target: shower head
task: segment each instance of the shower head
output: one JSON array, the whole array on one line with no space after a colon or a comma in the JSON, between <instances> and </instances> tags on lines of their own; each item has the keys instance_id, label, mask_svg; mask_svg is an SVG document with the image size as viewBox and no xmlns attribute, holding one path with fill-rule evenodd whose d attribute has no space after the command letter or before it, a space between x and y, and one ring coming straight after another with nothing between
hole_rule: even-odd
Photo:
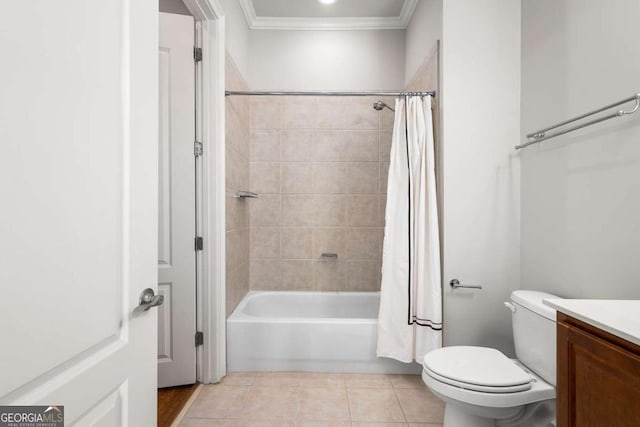
<instances>
[{"instance_id":1,"label":"shower head","mask_svg":"<svg viewBox=\"0 0 640 427\"><path fill-rule=\"evenodd\" d=\"M396 111L395 110L384 102L380 100L379 100L375 102L374 101L373 108L378 111L384 110L383 109L383 108L387 108L392 111Z\"/></svg>"}]
</instances>

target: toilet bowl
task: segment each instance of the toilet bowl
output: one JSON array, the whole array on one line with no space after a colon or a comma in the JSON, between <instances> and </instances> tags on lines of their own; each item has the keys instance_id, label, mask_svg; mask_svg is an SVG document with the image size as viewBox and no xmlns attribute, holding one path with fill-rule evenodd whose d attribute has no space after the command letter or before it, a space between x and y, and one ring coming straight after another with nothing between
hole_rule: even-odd
<instances>
[{"instance_id":1,"label":"toilet bowl","mask_svg":"<svg viewBox=\"0 0 640 427\"><path fill-rule=\"evenodd\" d=\"M424 358L422 378L431 391L446 403L444 427L487 427L498 426L521 427L547 427L555 425L555 311L544 305L543 298L558 298L554 295L533 291L515 291L511 297L511 302L504 304L512 310L514 337L518 359L511 359L496 349L471 346L454 346L441 348L428 353Z\"/></svg>"},{"instance_id":2,"label":"toilet bowl","mask_svg":"<svg viewBox=\"0 0 640 427\"><path fill-rule=\"evenodd\" d=\"M489 348L460 346L461 347L447 347L429 353L425 358L423 366L422 379L432 392L446 403L445 427L526 426L534 426L532 418L552 414L555 395L555 388L526 368L518 360L509 359L497 350ZM553 417L546 416L541 425L546 427ZM544 410L542 403L548 407Z\"/></svg>"}]
</instances>

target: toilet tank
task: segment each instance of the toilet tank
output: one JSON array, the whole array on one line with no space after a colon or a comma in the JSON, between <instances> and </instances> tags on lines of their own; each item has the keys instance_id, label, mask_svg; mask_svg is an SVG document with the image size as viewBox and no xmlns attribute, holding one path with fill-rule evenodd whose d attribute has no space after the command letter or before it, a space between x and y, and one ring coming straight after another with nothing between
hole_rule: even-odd
<instances>
[{"instance_id":1,"label":"toilet tank","mask_svg":"<svg viewBox=\"0 0 640 427\"><path fill-rule=\"evenodd\" d=\"M512 310L512 321L516 355L519 361L552 385L556 386L556 310L543 304L543 299L560 298L554 295L542 292L521 290L511 293L511 303L504 303Z\"/></svg>"}]
</instances>

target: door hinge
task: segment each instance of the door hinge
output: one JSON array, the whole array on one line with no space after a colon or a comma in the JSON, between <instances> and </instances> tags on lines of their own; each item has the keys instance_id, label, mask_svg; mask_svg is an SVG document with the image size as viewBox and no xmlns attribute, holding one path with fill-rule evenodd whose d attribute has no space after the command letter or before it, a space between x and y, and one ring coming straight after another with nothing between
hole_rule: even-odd
<instances>
[{"instance_id":1,"label":"door hinge","mask_svg":"<svg viewBox=\"0 0 640 427\"><path fill-rule=\"evenodd\" d=\"M193 50L194 60L195 62L199 62L202 61L202 48L196 47L195 46Z\"/></svg>"},{"instance_id":2,"label":"door hinge","mask_svg":"<svg viewBox=\"0 0 640 427\"><path fill-rule=\"evenodd\" d=\"M200 346L204 344L204 336L203 332L199 331L198 330L195 334L195 347Z\"/></svg>"},{"instance_id":3,"label":"door hinge","mask_svg":"<svg viewBox=\"0 0 640 427\"><path fill-rule=\"evenodd\" d=\"M203 146L202 142L196 141L194 141L194 153L195 157L199 157L203 155Z\"/></svg>"},{"instance_id":4,"label":"door hinge","mask_svg":"<svg viewBox=\"0 0 640 427\"><path fill-rule=\"evenodd\" d=\"M195 236L195 250L198 251L202 251L204 246L204 242L202 237L197 236L196 238Z\"/></svg>"}]
</instances>

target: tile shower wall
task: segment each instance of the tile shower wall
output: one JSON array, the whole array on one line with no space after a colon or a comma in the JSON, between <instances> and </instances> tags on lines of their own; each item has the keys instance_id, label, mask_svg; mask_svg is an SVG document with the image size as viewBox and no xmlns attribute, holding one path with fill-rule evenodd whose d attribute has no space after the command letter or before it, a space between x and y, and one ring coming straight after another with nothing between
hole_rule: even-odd
<instances>
[{"instance_id":1,"label":"tile shower wall","mask_svg":"<svg viewBox=\"0 0 640 427\"><path fill-rule=\"evenodd\" d=\"M438 43L436 43L429 50L425 60L423 63L412 77L409 83L405 88L405 90L412 91L421 91L436 90L438 86Z\"/></svg>"},{"instance_id":2,"label":"tile shower wall","mask_svg":"<svg viewBox=\"0 0 640 427\"><path fill-rule=\"evenodd\" d=\"M247 190L249 186L249 129L250 103L248 97L227 97L226 102L226 137L225 144L226 166L226 312L229 316L249 289L249 206L246 200L234 197L237 190ZM231 57L227 54L226 63L226 88L240 90L248 90L247 85Z\"/></svg>"},{"instance_id":3,"label":"tile shower wall","mask_svg":"<svg viewBox=\"0 0 640 427\"><path fill-rule=\"evenodd\" d=\"M443 164L442 157L443 152L441 148L439 120L440 115L439 108L439 67L439 40L429 50L425 60L405 87L405 91L436 91L436 97L433 98L432 111L433 117L434 139L436 155L436 175L438 198L441 238L441 246L443 241L442 236L442 218L443 196L441 183L443 182L442 169L441 165Z\"/></svg>"},{"instance_id":4,"label":"tile shower wall","mask_svg":"<svg viewBox=\"0 0 640 427\"><path fill-rule=\"evenodd\" d=\"M256 290L374 291L379 289L386 187L393 115L388 109L378 113L371 107L376 98L280 97L251 97L250 190L259 193L259 198L250 200L250 289ZM338 253L338 260L322 259L321 253Z\"/></svg>"}]
</instances>

